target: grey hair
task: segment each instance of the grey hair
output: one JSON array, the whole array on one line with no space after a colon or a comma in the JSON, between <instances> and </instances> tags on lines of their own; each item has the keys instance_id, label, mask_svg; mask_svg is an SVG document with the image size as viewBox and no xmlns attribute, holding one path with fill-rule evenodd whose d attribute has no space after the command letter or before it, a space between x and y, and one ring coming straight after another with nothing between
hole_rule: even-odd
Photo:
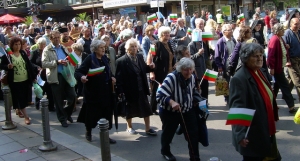
<instances>
[{"instance_id":1,"label":"grey hair","mask_svg":"<svg viewBox=\"0 0 300 161\"><path fill-rule=\"evenodd\" d=\"M276 35L280 32L278 31L284 30L284 25L283 25L280 23L276 23L272 28L274 34Z\"/></svg>"},{"instance_id":2,"label":"grey hair","mask_svg":"<svg viewBox=\"0 0 300 161\"><path fill-rule=\"evenodd\" d=\"M83 45L80 43L75 43L71 45L71 48L74 50L72 51L76 50L82 52L84 51Z\"/></svg>"},{"instance_id":3,"label":"grey hair","mask_svg":"<svg viewBox=\"0 0 300 161\"><path fill-rule=\"evenodd\" d=\"M251 55L255 54L256 52L260 52L264 54L264 50L262 46L256 43L247 43L243 45L242 45L239 55L242 62L242 63L246 63Z\"/></svg>"},{"instance_id":4,"label":"grey hair","mask_svg":"<svg viewBox=\"0 0 300 161\"><path fill-rule=\"evenodd\" d=\"M205 20L201 18L197 18L196 20L195 18L195 24L200 24L200 22L203 22L205 25Z\"/></svg>"},{"instance_id":5,"label":"grey hair","mask_svg":"<svg viewBox=\"0 0 300 161\"><path fill-rule=\"evenodd\" d=\"M177 21L177 25L178 23L178 22L183 21L184 23L184 19L182 18L178 18Z\"/></svg>"},{"instance_id":6,"label":"grey hair","mask_svg":"<svg viewBox=\"0 0 300 161\"><path fill-rule=\"evenodd\" d=\"M133 38L132 38L128 40L127 40L124 47L125 47L126 51L129 49L131 44L136 44L139 49L139 44L137 40Z\"/></svg>"},{"instance_id":7,"label":"grey hair","mask_svg":"<svg viewBox=\"0 0 300 161\"><path fill-rule=\"evenodd\" d=\"M122 38L124 39L128 39L132 37L133 35L132 31L130 29L126 29L121 32L122 34Z\"/></svg>"},{"instance_id":8,"label":"grey hair","mask_svg":"<svg viewBox=\"0 0 300 161\"><path fill-rule=\"evenodd\" d=\"M37 45L39 46L39 45L44 43L45 45L46 43L46 39L42 37L40 37L36 42Z\"/></svg>"},{"instance_id":9,"label":"grey hair","mask_svg":"<svg viewBox=\"0 0 300 161\"><path fill-rule=\"evenodd\" d=\"M224 24L222 27L222 33L224 33L224 31L230 28L232 29L231 25L229 24Z\"/></svg>"},{"instance_id":10,"label":"grey hair","mask_svg":"<svg viewBox=\"0 0 300 161\"><path fill-rule=\"evenodd\" d=\"M181 58L179 62L178 62L176 66L176 70L177 72L181 72L183 68L184 69L190 69L194 70L195 69L195 65L193 60L190 58L185 57Z\"/></svg>"},{"instance_id":11,"label":"grey hair","mask_svg":"<svg viewBox=\"0 0 300 161\"><path fill-rule=\"evenodd\" d=\"M171 31L171 29L170 28L165 26L161 26L158 30L158 37L161 38L163 33L167 33L166 32L170 33Z\"/></svg>"},{"instance_id":12,"label":"grey hair","mask_svg":"<svg viewBox=\"0 0 300 161\"><path fill-rule=\"evenodd\" d=\"M101 45L105 46L106 44L103 40L95 39L93 40L92 41L90 47L90 51L93 52L97 49L95 48L97 48Z\"/></svg>"},{"instance_id":13,"label":"grey hair","mask_svg":"<svg viewBox=\"0 0 300 161\"><path fill-rule=\"evenodd\" d=\"M103 40L107 38L111 38L107 35L103 35L102 37L101 35L101 40Z\"/></svg>"}]
</instances>

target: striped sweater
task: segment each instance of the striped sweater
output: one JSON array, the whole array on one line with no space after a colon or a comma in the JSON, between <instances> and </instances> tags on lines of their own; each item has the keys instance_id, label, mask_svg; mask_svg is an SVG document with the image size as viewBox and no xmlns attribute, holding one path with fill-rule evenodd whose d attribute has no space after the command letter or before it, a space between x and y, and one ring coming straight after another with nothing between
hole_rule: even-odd
<instances>
[{"instance_id":1,"label":"striped sweater","mask_svg":"<svg viewBox=\"0 0 300 161\"><path fill-rule=\"evenodd\" d=\"M170 100L171 99L178 103L183 113L190 110L192 107L194 91L196 90L196 84L195 79L193 75L191 76L191 80L187 86L186 85L186 90L181 87L181 83L178 77L178 73L175 71L167 75L159 89L157 90L156 97L157 102L160 103L160 106L165 109L171 111L175 112L169 104Z\"/></svg>"}]
</instances>

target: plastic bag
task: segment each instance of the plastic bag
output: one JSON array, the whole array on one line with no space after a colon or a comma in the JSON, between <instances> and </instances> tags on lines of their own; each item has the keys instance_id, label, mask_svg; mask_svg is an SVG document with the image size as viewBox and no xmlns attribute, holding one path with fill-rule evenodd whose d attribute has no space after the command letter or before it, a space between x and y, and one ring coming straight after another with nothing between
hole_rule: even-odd
<instances>
[{"instance_id":1,"label":"plastic bag","mask_svg":"<svg viewBox=\"0 0 300 161\"><path fill-rule=\"evenodd\" d=\"M229 94L229 87L228 83L225 78L221 77L219 77L216 79L215 86L215 95L217 96L221 95L228 96Z\"/></svg>"},{"instance_id":2,"label":"plastic bag","mask_svg":"<svg viewBox=\"0 0 300 161\"><path fill-rule=\"evenodd\" d=\"M70 63L67 63L67 66L63 66L63 68L62 73L61 73L64 78L72 88L73 87L76 85L76 80L74 76L74 74L75 70L73 66L70 65Z\"/></svg>"},{"instance_id":3,"label":"plastic bag","mask_svg":"<svg viewBox=\"0 0 300 161\"><path fill-rule=\"evenodd\" d=\"M33 83L34 91L35 94L37 98L42 99L43 97L43 91L40 86L36 83Z\"/></svg>"},{"instance_id":4,"label":"plastic bag","mask_svg":"<svg viewBox=\"0 0 300 161\"><path fill-rule=\"evenodd\" d=\"M300 109L299 107L295 116L294 115L294 120L295 124L300 124Z\"/></svg>"}]
</instances>

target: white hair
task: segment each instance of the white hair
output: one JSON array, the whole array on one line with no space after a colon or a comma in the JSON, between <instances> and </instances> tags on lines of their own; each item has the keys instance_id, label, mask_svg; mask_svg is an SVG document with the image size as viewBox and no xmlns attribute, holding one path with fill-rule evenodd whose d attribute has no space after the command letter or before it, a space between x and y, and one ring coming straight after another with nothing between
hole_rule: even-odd
<instances>
[{"instance_id":1,"label":"white hair","mask_svg":"<svg viewBox=\"0 0 300 161\"><path fill-rule=\"evenodd\" d=\"M158 37L161 38L163 33L167 33L166 32L170 33L171 31L171 29L170 28L165 26L161 26L158 30Z\"/></svg>"},{"instance_id":2,"label":"white hair","mask_svg":"<svg viewBox=\"0 0 300 161\"><path fill-rule=\"evenodd\" d=\"M97 49L96 48L100 46L101 45L105 46L106 44L103 40L95 39L93 40L92 41L90 47L90 51L93 52Z\"/></svg>"},{"instance_id":3,"label":"white hair","mask_svg":"<svg viewBox=\"0 0 300 161\"><path fill-rule=\"evenodd\" d=\"M195 24L200 24L200 22L203 22L205 25L205 20L201 18L196 18L195 20Z\"/></svg>"},{"instance_id":4,"label":"white hair","mask_svg":"<svg viewBox=\"0 0 300 161\"><path fill-rule=\"evenodd\" d=\"M134 44L138 47L136 48L139 48L139 44L137 40L133 38L132 38L128 40L127 40L125 44L125 48L127 51L130 47L130 45Z\"/></svg>"},{"instance_id":5,"label":"white hair","mask_svg":"<svg viewBox=\"0 0 300 161\"><path fill-rule=\"evenodd\" d=\"M183 68L184 69L190 69L194 70L195 68L195 64L193 60L190 58L185 57L181 58L179 62L178 62L176 66L176 70L177 72L181 72Z\"/></svg>"},{"instance_id":6,"label":"white hair","mask_svg":"<svg viewBox=\"0 0 300 161\"><path fill-rule=\"evenodd\" d=\"M44 44L46 44L46 39L42 37L40 37L36 42L37 45Z\"/></svg>"},{"instance_id":7,"label":"white hair","mask_svg":"<svg viewBox=\"0 0 300 161\"><path fill-rule=\"evenodd\" d=\"M133 35L133 34L132 30L128 29L126 29L121 32L122 34L122 38L124 39L128 39L132 37Z\"/></svg>"},{"instance_id":8,"label":"white hair","mask_svg":"<svg viewBox=\"0 0 300 161\"><path fill-rule=\"evenodd\" d=\"M231 25L229 24L224 24L222 27L222 32L223 34L225 30L232 29Z\"/></svg>"}]
</instances>

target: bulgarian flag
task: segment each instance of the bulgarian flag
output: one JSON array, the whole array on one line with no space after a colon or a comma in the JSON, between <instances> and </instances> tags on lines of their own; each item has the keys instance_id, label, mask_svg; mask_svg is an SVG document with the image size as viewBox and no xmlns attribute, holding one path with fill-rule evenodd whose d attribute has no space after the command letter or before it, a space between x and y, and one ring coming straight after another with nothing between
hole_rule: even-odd
<instances>
[{"instance_id":1,"label":"bulgarian flag","mask_svg":"<svg viewBox=\"0 0 300 161\"><path fill-rule=\"evenodd\" d=\"M245 19L244 14L241 14L237 16L240 21L244 21Z\"/></svg>"},{"instance_id":2,"label":"bulgarian flag","mask_svg":"<svg viewBox=\"0 0 300 161\"><path fill-rule=\"evenodd\" d=\"M178 19L177 14L170 14L169 18L170 16L170 20L175 21L177 21L177 17Z\"/></svg>"},{"instance_id":3,"label":"bulgarian flag","mask_svg":"<svg viewBox=\"0 0 300 161\"><path fill-rule=\"evenodd\" d=\"M188 27L187 34L190 35L192 34L192 30L189 28Z\"/></svg>"},{"instance_id":4,"label":"bulgarian flag","mask_svg":"<svg viewBox=\"0 0 300 161\"><path fill-rule=\"evenodd\" d=\"M97 28L101 28L102 27L102 23L99 23Z\"/></svg>"},{"instance_id":5,"label":"bulgarian flag","mask_svg":"<svg viewBox=\"0 0 300 161\"><path fill-rule=\"evenodd\" d=\"M101 67L92 69L89 69L87 76L94 76L100 74L104 71L105 67L106 66Z\"/></svg>"},{"instance_id":6,"label":"bulgarian flag","mask_svg":"<svg viewBox=\"0 0 300 161\"><path fill-rule=\"evenodd\" d=\"M5 51L8 52L6 53L10 55L13 54L13 53L9 46L7 45L5 45Z\"/></svg>"},{"instance_id":7,"label":"bulgarian flag","mask_svg":"<svg viewBox=\"0 0 300 161\"><path fill-rule=\"evenodd\" d=\"M237 125L250 126L252 120L255 112L255 110L246 108L230 108L230 110L227 117L226 125Z\"/></svg>"},{"instance_id":8,"label":"bulgarian flag","mask_svg":"<svg viewBox=\"0 0 300 161\"><path fill-rule=\"evenodd\" d=\"M155 13L149 16L147 16L147 21L150 22L154 21L158 19Z\"/></svg>"},{"instance_id":9,"label":"bulgarian flag","mask_svg":"<svg viewBox=\"0 0 300 161\"><path fill-rule=\"evenodd\" d=\"M81 62L80 58L79 58L75 52L73 52L69 54L68 57L69 62L74 66L75 66Z\"/></svg>"},{"instance_id":10,"label":"bulgarian flag","mask_svg":"<svg viewBox=\"0 0 300 161\"><path fill-rule=\"evenodd\" d=\"M218 72L213 71L208 69L207 68L203 76L203 79L205 79L209 81L215 82L218 75Z\"/></svg>"},{"instance_id":11,"label":"bulgarian flag","mask_svg":"<svg viewBox=\"0 0 300 161\"><path fill-rule=\"evenodd\" d=\"M208 41L213 40L213 33L211 32L202 32L202 41Z\"/></svg>"},{"instance_id":12,"label":"bulgarian flag","mask_svg":"<svg viewBox=\"0 0 300 161\"><path fill-rule=\"evenodd\" d=\"M150 46L151 55L155 56L156 54L155 46L156 45L152 44Z\"/></svg>"}]
</instances>

